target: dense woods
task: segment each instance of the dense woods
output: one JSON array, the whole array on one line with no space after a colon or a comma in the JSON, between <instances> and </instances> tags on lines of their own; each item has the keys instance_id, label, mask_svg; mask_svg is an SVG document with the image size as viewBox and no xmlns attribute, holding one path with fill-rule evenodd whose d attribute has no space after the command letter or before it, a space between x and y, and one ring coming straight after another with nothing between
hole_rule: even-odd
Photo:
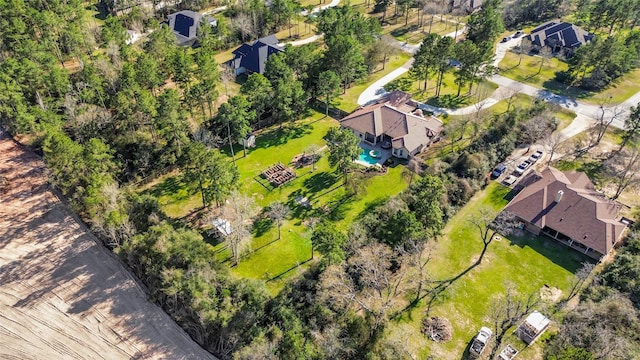
<instances>
[{"instance_id":1,"label":"dense woods","mask_svg":"<svg viewBox=\"0 0 640 360\"><path fill-rule=\"evenodd\" d=\"M251 236L250 225L257 211L252 199L237 192L240 174L233 155L233 144L255 130L272 125L287 125L309 115L315 99L322 101L327 115L334 99L359 80L384 66L393 51L377 17L367 16L348 5L327 9L315 19L318 31L324 33L324 45L287 46L284 51L269 58L264 74L249 74L237 94L229 91L233 77L214 58L218 51L290 27L302 7L292 0L233 2L213 30L201 25L197 48L178 48L172 30L158 22L169 8L141 10L137 7L119 17L109 15L99 24L78 0L56 1L0 0L0 125L42 154L51 172L50 182L108 247L112 248L147 286L152 300L162 306L201 346L223 359L327 359L400 358L400 345L380 342L389 322L435 292L436 283L430 279L422 253L440 235L447 221L487 182L486 174L519 145L529 145L547 137L557 126L552 106L538 100L497 115L476 114L448 119L445 130L447 155L426 165L413 163L408 188L397 196L376 201L343 232L325 218L312 227L311 242L320 259L275 296L268 295L263 282L236 277L218 258L199 230L166 216L153 193L138 194L136 186L173 171L181 173L191 194L198 194L204 208L214 207L226 212L236 232L228 240L236 266ZM438 97L446 72L454 72L458 95L492 72L493 46L506 25L512 27L557 16L552 7L565 11L565 2L524 1L507 4L504 12L499 0L487 0L481 10L470 15L466 41L429 34L416 54L411 74L422 82L435 81ZM599 334L550 339L549 359L567 359L579 352L584 359L631 354L637 340L637 319L622 317L640 302L637 280L640 249L635 231L624 250L593 283L575 314L564 319L563 327L583 329L596 326L629 339L603 355L597 345L608 341ZM637 67L639 33L630 31L595 42L578 50L563 79L597 89ZM345 186L353 186L346 196L354 196L360 178L351 165L361 150L353 133L332 128L326 136L330 153L328 161L343 177ZM579 14L591 28L616 30L636 24L636 11L617 16L608 0L589 3ZM290 211L284 203L274 202L263 213L280 226ZM127 28L149 31L148 38L140 44L127 45ZM177 8L197 9L211 4L201 1L183 1ZM629 139L637 138L637 115L629 120ZM384 20L390 1L374 1ZM405 14L419 2L397 1ZM595 323L592 314L606 315L610 322ZM452 57L460 66L451 67Z\"/></svg>"}]
</instances>

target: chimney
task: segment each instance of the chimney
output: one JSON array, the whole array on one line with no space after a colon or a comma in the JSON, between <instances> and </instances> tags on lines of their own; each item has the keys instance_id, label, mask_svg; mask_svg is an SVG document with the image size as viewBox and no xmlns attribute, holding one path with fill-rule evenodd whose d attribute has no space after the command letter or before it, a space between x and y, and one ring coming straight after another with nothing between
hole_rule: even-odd
<instances>
[{"instance_id":1,"label":"chimney","mask_svg":"<svg viewBox=\"0 0 640 360\"><path fill-rule=\"evenodd\" d=\"M563 196L564 192L561 190L559 190L556 195L555 200L556 203L559 203L561 200Z\"/></svg>"}]
</instances>

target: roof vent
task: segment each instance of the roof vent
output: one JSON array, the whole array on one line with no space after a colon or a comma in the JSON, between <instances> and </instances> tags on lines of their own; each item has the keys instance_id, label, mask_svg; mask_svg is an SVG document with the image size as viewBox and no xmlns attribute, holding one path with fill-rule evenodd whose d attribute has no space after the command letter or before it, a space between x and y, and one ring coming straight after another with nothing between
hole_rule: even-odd
<instances>
[{"instance_id":1,"label":"roof vent","mask_svg":"<svg viewBox=\"0 0 640 360\"><path fill-rule=\"evenodd\" d=\"M556 195L555 200L556 203L559 203L561 200L563 196L564 192L561 190L559 190Z\"/></svg>"}]
</instances>

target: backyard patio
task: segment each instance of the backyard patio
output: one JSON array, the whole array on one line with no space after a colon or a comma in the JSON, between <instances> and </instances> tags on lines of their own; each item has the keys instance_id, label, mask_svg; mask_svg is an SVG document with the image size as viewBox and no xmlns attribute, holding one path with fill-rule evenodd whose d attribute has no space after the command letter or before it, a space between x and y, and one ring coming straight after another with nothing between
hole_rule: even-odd
<instances>
[{"instance_id":1,"label":"backyard patio","mask_svg":"<svg viewBox=\"0 0 640 360\"><path fill-rule=\"evenodd\" d=\"M372 145L364 141L361 141L360 146L363 150L360 155L358 159L355 160L355 162L366 167L374 166L377 164L381 166L392 156L391 151L387 149L383 149L379 143L376 145Z\"/></svg>"}]
</instances>

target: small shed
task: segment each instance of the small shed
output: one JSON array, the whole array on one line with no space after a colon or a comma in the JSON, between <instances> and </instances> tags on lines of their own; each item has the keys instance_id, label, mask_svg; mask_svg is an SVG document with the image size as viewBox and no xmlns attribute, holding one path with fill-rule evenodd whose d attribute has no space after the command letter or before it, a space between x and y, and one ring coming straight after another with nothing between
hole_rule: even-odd
<instances>
[{"instance_id":1,"label":"small shed","mask_svg":"<svg viewBox=\"0 0 640 360\"><path fill-rule=\"evenodd\" d=\"M239 144L246 148L251 148L255 147L255 142L256 138L254 134L250 133L249 132L245 138L243 138L239 139Z\"/></svg>"},{"instance_id":2,"label":"small shed","mask_svg":"<svg viewBox=\"0 0 640 360\"><path fill-rule=\"evenodd\" d=\"M548 327L550 323L549 319L538 311L533 311L524 321L517 329L516 332L517 336L521 338L525 343L530 344L534 342L541 334L545 332Z\"/></svg>"},{"instance_id":3,"label":"small shed","mask_svg":"<svg viewBox=\"0 0 640 360\"><path fill-rule=\"evenodd\" d=\"M212 224L221 236L227 236L231 234L232 232L231 225L229 221L221 218L218 218L214 220L213 219Z\"/></svg>"}]
</instances>

